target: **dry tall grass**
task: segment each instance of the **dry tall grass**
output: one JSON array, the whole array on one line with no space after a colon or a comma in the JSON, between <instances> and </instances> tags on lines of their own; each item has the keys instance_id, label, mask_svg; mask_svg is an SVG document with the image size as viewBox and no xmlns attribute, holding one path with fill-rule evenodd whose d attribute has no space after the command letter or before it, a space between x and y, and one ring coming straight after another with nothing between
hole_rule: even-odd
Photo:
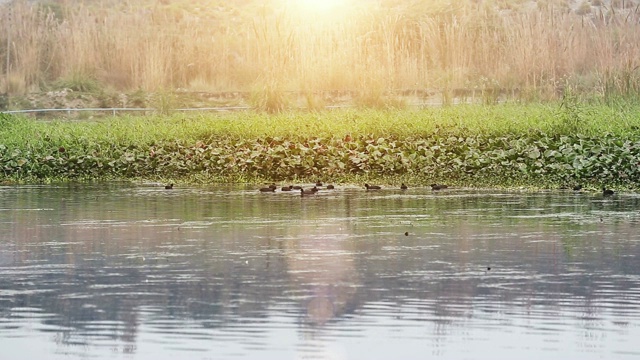
<instances>
[{"instance_id":1,"label":"dry tall grass","mask_svg":"<svg viewBox=\"0 0 640 360\"><path fill-rule=\"evenodd\" d=\"M610 0L597 7L580 7L580 13L568 11L567 2L540 1L533 7L516 0L504 4L522 3L516 10L500 10L495 1L384 1L352 0L329 13L305 12L286 0L224 2L213 0L201 0L202 8L186 9L159 2L146 6L121 5L120 1L107 6L55 3L44 6L22 0L0 5L0 92L16 94L47 89L55 80L82 77L98 80L105 86L121 90L143 89L150 91L179 88L214 91L249 91L265 84L276 83L284 90L339 90L382 91L402 89L454 89L509 90L526 99L548 99L558 96L558 90L565 86L600 96L613 93L636 94L640 93L640 9L623 2L615 8Z\"/></svg>"}]
</instances>

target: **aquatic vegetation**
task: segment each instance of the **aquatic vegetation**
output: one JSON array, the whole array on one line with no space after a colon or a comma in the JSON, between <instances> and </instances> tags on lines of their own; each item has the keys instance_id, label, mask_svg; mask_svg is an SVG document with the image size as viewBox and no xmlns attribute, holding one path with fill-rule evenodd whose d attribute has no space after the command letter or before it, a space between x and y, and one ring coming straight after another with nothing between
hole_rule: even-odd
<instances>
[{"instance_id":1,"label":"aquatic vegetation","mask_svg":"<svg viewBox=\"0 0 640 360\"><path fill-rule=\"evenodd\" d=\"M639 179L640 137L637 110L614 111L606 107L594 107L581 112L580 122L562 127L565 115L562 107L526 106L478 106L430 109L419 111L343 111L320 113L295 113L272 115L243 113L226 115L117 118L85 123L71 122L40 122L26 118L2 116L3 131L0 135L0 178L28 181L43 181L49 179L126 179L139 178L184 179L190 181L228 181L266 179L277 181L292 179L335 179L343 182L358 178L373 179L397 178L414 183L463 183L487 185L504 184L582 184L599 187L602 183L634 187Z\"/></svg>"}]
</instances>

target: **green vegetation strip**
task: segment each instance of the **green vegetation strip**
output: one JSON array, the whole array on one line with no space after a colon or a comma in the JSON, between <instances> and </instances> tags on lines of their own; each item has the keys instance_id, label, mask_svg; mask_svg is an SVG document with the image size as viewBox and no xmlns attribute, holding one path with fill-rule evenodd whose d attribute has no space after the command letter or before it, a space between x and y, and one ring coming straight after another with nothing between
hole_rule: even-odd
<instances>
[{"instance_id":1,"label":"green vegetation strip","mask_svg":"<svg viewBox=\"0 0 640 360\"><path fill-rule=\"evenodd\" d=\"M628 188L637 188L640 174L640 106L616 107L564 103L560 105L526 105L460 106L414 110L381 111L371 110L332 111L317 113L287 113L275 115L243 113L110 118L87 122L46 122L0 114L0 182L43 182L61 180L152 179L191 182L277 181L314 180L345 182L373 179L389 182L401 181L411 183L445 182L462 185L493 186L555 186L579 183L598 187L604 184Z\"/></svg>"}]
</instances>

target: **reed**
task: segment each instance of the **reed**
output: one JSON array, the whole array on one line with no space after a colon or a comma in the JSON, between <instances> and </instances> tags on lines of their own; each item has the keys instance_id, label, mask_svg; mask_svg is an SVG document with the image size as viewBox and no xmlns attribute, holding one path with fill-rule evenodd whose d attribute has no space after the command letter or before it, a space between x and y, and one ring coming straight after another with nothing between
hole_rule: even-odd
<instances>
[{"instance_id":1,"label":"reed","mask_svg":"<svg viewBox=\"0 0 640 360\"><path fill-rule=\"evenodd\" d=\"M17 0L0 6L0 92L15 94L46 90L55 86L57 80L83 76L108 88L124 91L136 90L153 91L181 88L214 91L250 91L261 88L271 90L274 82L280 91L354 90L368 95L401 89L440 89L446 98L457 89L465 88L490 103L495 91L503 91L522 101L535 101L561 98L564 86L573 86L584 97L636 97L640 88L640 10L628 1L602 1L584 5L571 1L460 1L403 2L354 0L328 13L305 12L286 0L222 2L213 0L162 2L56 3L52 5ZM267 94L261 100L282 95Z\"/></svg>"}]
</instances>

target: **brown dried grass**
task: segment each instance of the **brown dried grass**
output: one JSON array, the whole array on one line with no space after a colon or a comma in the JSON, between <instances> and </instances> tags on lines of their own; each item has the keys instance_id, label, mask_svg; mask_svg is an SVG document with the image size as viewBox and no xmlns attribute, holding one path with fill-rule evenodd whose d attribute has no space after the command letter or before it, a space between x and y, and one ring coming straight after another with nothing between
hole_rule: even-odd
<instances>
[{"instance_id":1,"label":"brown dried grass","mask_svg":"<svg viewBox=\"0 0 640 360\"><path fill-rule=\"evenodd\" d=\"M56 12L23 0L6 4L0 13L0 59L1 92L25 92L44 89L58 79L74 74L84 74L101 81L104 86L122 90L141 89L148 91L196 87L199 91L206 87L211 91L249 91L263 85L264 78L277 82L282 90L306 91L339 90L371 91L372 86L381 91L395 89L482 89L486 84L537 99L555 98L563 85L581 83L594 84L584 89L597 94L615 90L616 83L628 90L640 88L637 71L640 61L640 14L637 7L628 9L599 7L589 16L579 16L563 7L546 6L542 9L504 10L470 1L435 1L427 8L421 1L374 7L357 2L334 13L307 15L271 0L245 18L225 8L219 12L200 13L159 3L149 7L118 6L94 7L75 5Z\"/></svg>"}]
</instances>

